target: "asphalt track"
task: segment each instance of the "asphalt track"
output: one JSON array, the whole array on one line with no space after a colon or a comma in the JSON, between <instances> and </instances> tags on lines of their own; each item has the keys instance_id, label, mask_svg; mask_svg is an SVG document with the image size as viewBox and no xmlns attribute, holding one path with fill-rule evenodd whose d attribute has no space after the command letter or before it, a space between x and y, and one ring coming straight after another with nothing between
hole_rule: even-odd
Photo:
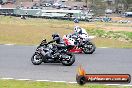
<instances>
[{"instance_id":1,"label":"asphalt track","mask_svg":"<svg viewBox=\"0 0 132 88\"><path fill-rule=\"evenodd\" d=\"M90 54L92 55L80 54L76 54L76 62L71 66L64 66L60 64L52 64L54 63L47 64L43 63L40 65L36 66L31 63L30 59L36 48L36 46L14 46L0 45L0 78L8 78L23 79L42 80L62 81L72 82L76 81L75 78L77 70L77 68L80 64L85 69L88 74L100 74L98 73L107 74L114 74L119 73L119 74L123 73L124 74L128 74L132 75L132 48L130 49L123 49L105 48L97 48L95 52L96 53ZM131 85L132 83L132 82L130 83Z\"/></svg>"}]
</instances>

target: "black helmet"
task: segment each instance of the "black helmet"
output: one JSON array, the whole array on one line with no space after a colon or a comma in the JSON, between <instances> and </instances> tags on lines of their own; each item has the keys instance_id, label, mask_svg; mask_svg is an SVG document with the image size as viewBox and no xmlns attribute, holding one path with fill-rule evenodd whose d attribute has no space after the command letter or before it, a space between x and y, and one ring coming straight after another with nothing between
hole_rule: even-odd
<instances>
[{"instance_id":1,"label":"black helmet","mask_svg":"<svg viewBox=\"0 0 132 88\"><path fill-rule=\"evenodd\" d=\"M59 34L55 33L56 34L52 34L52 38L54 39L55 37L59 37Z\"/></svg>"}]
</instances>

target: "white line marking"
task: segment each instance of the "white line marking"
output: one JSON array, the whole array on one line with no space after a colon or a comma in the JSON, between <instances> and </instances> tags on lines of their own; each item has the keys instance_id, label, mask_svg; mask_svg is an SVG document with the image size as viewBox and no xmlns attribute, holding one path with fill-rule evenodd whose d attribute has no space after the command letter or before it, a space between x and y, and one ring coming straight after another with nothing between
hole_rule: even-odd
<instances>
[{"instance_id":1,"label":"white line marking","mask_svg":"<svg viewBox=\"0 0 132 88\"><path fill-rule=\"evenodd\" d=\"M66 81L50 81L53 82L59 82L66 83Z\"/></svg>"},{"instance_id":2,"label":"white line marking","mask_svg":"<svg viewBox=\"0 0 132 88\"><path fill-rule=\"evenodd\" d=\"M13 45L15 44L13 44L3 44L6 45L10 45L8 46Z\"/></svg>"},{"instance_id":3,"label":"white line marking","mask_svg":"<svg viewBox=\"0 0 132 88\"><path fill-rule=\"evenodd\" d=\"M67 82L73 84L78 83L76 82Z\"/></svg>"},{"instance_id":4,"label":"white line marking","mask_svg":"<svg viewBox=\"0 0 132 88\"><path fill-rule=\"evenodd\" d=\"M36 80L34 81L43 82L49 82L51 80Z\"/></svg>"},{"instance_id":5,"label":"white line marking","mask_svg":"<svg viewBox=\"0 0 132 88\"><path fill-rule=\"evenodd\" d=\"M0 78L0 79L7 80L11 80L15 78Z\"/></svg>"},{"instance_id":6,"label":"white line marking","mask_svg":"<svg viewBox=\"0 0 132 88\"><path fill-rule=\"evenodd\" d=\"M27 81L32 79L16 79L14 80L18 80Z\"/></svg>"}]
</instances>

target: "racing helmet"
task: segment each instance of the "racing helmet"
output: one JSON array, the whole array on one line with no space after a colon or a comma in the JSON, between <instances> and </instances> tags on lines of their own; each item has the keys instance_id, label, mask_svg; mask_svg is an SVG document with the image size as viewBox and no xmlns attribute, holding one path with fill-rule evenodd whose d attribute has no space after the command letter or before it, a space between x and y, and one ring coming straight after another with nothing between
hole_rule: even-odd
<instances>
[{"instance_id":1,"label":"racing helmet","mask_svg":"<svg viewBox=\"0 0 132 88\"><path fill-rule=\"evenodd\" d=\"M77 33L82 29L78 26L77 26L75 27L74 28L74 32L78 32Z\"/></svg>"},{"instance_id":2,"label":"racing helmet","mask_svg":"<svg viewBox=\"0 0 132 88\"><path fill-rule=\"evenodd\" d=\"M55 37L60 37L59 34L55 33L53 34L52 35L53 40Z\"/></svg>"}]
</instances>

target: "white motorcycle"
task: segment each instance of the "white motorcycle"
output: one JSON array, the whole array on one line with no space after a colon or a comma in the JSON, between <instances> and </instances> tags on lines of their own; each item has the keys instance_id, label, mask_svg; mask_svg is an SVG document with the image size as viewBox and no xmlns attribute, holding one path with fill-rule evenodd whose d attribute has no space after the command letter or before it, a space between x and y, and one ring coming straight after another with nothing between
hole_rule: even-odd
<instances>
[{"instance_id":1,"label":"white motorcycle","mask_svg":"<svg viewBox=\"0 0 132 88\"><path fill-rule=\"evenodd\" d=\"M74 53L80 53L91 54L95 51L96 47L95 46L91 41L94 37L95 36L89 36L86 34L79 34L81 35L77 34L78 35L74 34L68 34L70 35L65 35L64 34L63 39L66 45L70 47L68 51Z\"/></svg>"}]
</instances>

